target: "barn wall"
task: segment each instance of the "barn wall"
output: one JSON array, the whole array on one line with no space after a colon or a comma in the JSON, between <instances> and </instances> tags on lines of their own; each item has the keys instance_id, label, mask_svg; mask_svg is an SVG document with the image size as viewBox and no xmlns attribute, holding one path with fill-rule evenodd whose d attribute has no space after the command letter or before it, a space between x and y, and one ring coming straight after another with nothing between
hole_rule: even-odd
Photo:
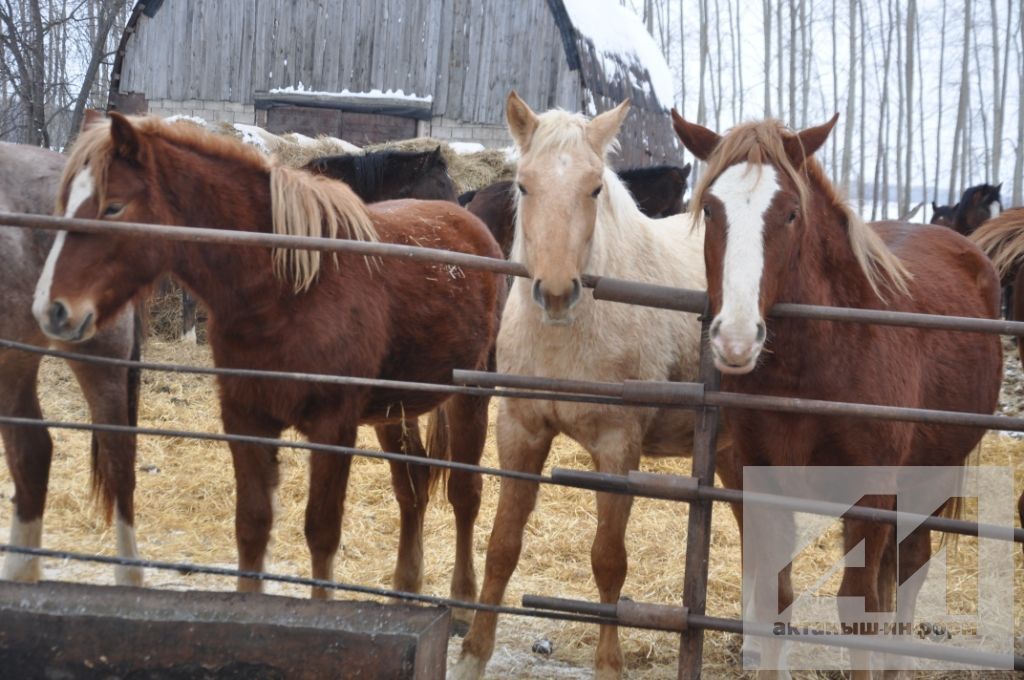
<instances>
[{"instance_id":1,"label":"barn wall","mask_svg":"<svg viewBox=\"0 0 1024 680\"><path fill-rule=\"evenodd\" d=\"M148 102L148 113L164 117L175 115L197 116L211 122L222 121L232 123L240 123L253 124L255 120L255 111L253 106L234 102L199 100L185 100L181 101L165 99L156 99Z\"/></svg>"},{"instance_id":2,"label":"barn wall","mask_svg":"<svg viewBox=\"0 0 1024 680\"><path fill-rule=\"evenodd\" d=\"M306 0L178 0L164 3L154 18L141 17L125 48L119 91L143 93L148 99L218 101L252 104L254 92L302 84L307 89L330 92L402 89L405 93L434 96L434 114L456 120L500 125L503 121L504 97L512 87L537 107L579 108L580 90L576 74L568 70L560 37L545 0L419 0L332 0L313 3Z\"/></svg>"}]
</instances>

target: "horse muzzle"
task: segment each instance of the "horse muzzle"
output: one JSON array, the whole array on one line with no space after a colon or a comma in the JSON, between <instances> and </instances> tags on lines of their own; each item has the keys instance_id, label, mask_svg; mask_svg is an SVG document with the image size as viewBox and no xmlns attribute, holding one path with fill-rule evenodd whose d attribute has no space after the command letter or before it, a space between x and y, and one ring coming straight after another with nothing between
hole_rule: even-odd
<instances>
[{"instance_id":1,"label":"horse muzzle","mask_svg":"<svg viewBox=\"0 0 1024 680\"><path fill-rule=\"evenodd\" d=\"M82 314L73 314L71 308L64 302L60 300L54 300L41 314L37 314L37 319L44 333L50 338L67 342L81 342L92 338L96 331L94 312L90 310Z\"/></svg>"},{"instance_id":2,"label":"horse muzzle","mask_svg":"<svg viewBox=\"0 0 1024 680\"><path fill-rule=\"evenodd\" d=\"M543 310L543 321L549 325L571 325L574 319L572 310L580 300L582 296L582 284L579 278L573 278L568 287L562 287L556 292L552 292L551 287L540 279L534 279L532 290L533 301Z\"/></svg>"},{"instance_id":3,"label":"horse muzzle","mask_svg":"<svg viewBox=\"0 0 1024 680\"><path fill-rule=\"evenodd\" d=\"M754 325L754 334L737 332L723 332L721 319L715 319L709 330L710 345L715 365L722 373L739 375L749 373L755 368L758 359L763 348L766 337L766 328L763 321L759 321Z\"/></svg>"}]
</instances>

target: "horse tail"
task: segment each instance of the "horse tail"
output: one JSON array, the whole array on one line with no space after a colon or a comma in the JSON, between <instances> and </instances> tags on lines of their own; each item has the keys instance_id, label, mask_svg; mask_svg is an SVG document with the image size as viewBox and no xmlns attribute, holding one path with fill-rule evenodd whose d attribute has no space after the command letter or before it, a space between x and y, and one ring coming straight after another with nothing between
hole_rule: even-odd
<instances>
[{"instance_id":1,"label":"horse tail","mask_svg":"<svg viewBox=\"0 0 1024 680\"><path fill-rule=\"evenodd\" d=\"M986 221L967 237L972 241L990 258L1000 277L1004 280L1021 265L1024 258L1024 209L1010 209L993 218Z\"/></svg>"},{"instance_id":2,"label":"horse tail","mask_svg":"<svg viewBox=\"0 0 1024 680\"><path fill-rule=\"evenodd\" d=\"M428 458L439 460L451 460L450 425L447 400L429 414L426 437L426 450ZM430 466L428 487L432 492L436 487L439 481L447 479L448 468L437 466Z\"/></svg>"},{"instance_id":3,"label":"horse tail","mask_svg":"<svg viewBox=\"0 0 1024 680\"><path fill-rule=\"evenodd\" d=\"M91 437L90 457L91 467L91 491L93 498L101 508L103 517L108 524L112 521L114 506L116 500L109 484L107 467L103 465L100 456L99 432L93 431ZM136 427L138 423L138 411L141 382L141 369L137 366L131 366L127 369L125 386L127 426ZM133 325L132 342L129 359L136 363L141 357L141 349L147 333L146 316L146 306L143 300L138 300L133 306ZM130 460L126 463L135 467L137 435L133 432L124 434Z\"/></svg>"}]
</instances>

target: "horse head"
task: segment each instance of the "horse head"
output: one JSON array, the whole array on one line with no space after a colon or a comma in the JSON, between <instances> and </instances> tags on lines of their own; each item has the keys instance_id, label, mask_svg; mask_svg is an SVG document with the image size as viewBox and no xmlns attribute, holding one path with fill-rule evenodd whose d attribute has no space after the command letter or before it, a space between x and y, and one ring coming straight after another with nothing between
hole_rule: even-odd
<instances>
[{"instance_id":1,"label":"horse head","mask_svg":"<svg viewBox=\"0 0 1024 680\"><path fill-rule=\"evenodd\" d=\"M681 141L697 158L708 162L707 171L696 189L690 206L693 213L702 212L706 227L705 260L713 318L709 333L715 364L724 373L744 374L753 370L766 340L765 316L777 299L805 231L815 216L805 214L808 209L807 188L800 173L806 161L825 142L838 117L824 124L796 133L787 132L778 121L744 124L724 136L684 120L673 110L673 124Z\"/></svg>"},{"instance_id":2,"label":"horse head","mask_svg":"<svg viewBox=\"0 0 1024 680\"><path fill-rule=\"evenodd\" d=\"M88 340L106 320L114 318L119 310L141 289L149 285L170 266L168 242L123 234L96 234L60 231L52 247L36 288L32 310L44 333L55 339L74 342ZM106 120L99 113L89 112L61 179L56 212L66 217L128 222L154 222L172 219L158 189L160 180L151 173L155 151L145 134L129 119L115 112Z\"/></svg>"},{"instance_id":3,"label":"horse head","mask_svg":"<svg viewBox=\"0 0 1024 680\"><path fill-rule=\"evenodd\" d=\"M598 212L598 200L605 186L606 156L629 109L628 100L589 121L582 116L554 109L538 116L513 90L506 100L507 125L520 153L516 179L517 221L514 258L523 262L532 277L532 298L542 310L544 322L555 324L569 324L573 321L572 310L582 297L582 274L589 258Z\"/></svg>"}]
</instances>

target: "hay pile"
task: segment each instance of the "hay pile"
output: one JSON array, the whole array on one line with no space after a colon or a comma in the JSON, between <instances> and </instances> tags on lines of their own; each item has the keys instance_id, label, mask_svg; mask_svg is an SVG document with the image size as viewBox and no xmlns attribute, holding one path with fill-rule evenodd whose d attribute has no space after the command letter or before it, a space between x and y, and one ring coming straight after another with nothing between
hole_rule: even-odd
<instances>
[{"instance_id":1,"label":"hay pile","mask_svg":"<svg viewBox=\"0 0 1024 680\"><path fill-rule=\"evenodd\" d=\"M234 566L236 558L233 525L234 484L227 446L214 442L141 438L136 501L139 548L145 558ZM523 555L505 600L515 605L526 592L592 600L598 596L590 567L590 544L596 525L593 493L545 486L526 531ZM337 580L389 587L398 536L397 507L393 499L387 464L358 458L353 464L341 549L335 573ZM584 624L502 617L489 678L589 678L598 629ZM686 505L638 498L627 535L630 567L623 594L638 600L676 604L681 600L687 511ZM88 496L88 434L54 430L55 451L44 537L44 547L113 555L114 533L99 520ZM140 417L141 425L220 432L221 426L211 377L145 372ZM309 575L308 555L302 531L307 469L304 453L290 450L281 452L282 482L277 495L278 509L268 571ZM714 514L708 604L710 615L739 617L741 584L739 539L730 511L719 506ZM677 635L624 629L620 632L630 678L676 678ZM447 596L454 537L450 508L439 493L426 516L424 591ZM41 396L47 417L87 421L87 410L65 365L48 359L43 363ZM738 637L708 633L705 654L706 678L738 678ZM996 434L986 437L981 464L1015 466L1017 493L1024 489L1024 442ZM104 566L45 561L45 578L112 584L112 570ZM232 579L149 571L146 580L153 587L233 590ZM482 579L484 556L497 501L498 480L487 478L475 540L477 576ZM153 341L145 352L148 360L182 363L210 364L208 348ZM548 466L590 469L590 457L570 440L557 438ZM962 538L950 582L970 582L970 572L977 569L975 540ZM1016 579L1017 654L1024 652L1024 579ZM688 474L690 462L671 459L647 459L644 470ZM540 637L552 640L555 652L548 659L529 652L532 643ZM306 597L305 588L270 584L268 592ZM0 474L0 495L9 500L14 491L6 468ZM825 546L812 558L826 564L838 557L838 548ZM12 505L1 503L0 530L6 539ZM492 425L483 464L497 465ZM378 449L371 430L362 428L358 446ZM1016 550L1016 573L1024 573L1024 561ZM810 578L796 571L796 582L806 588ZM450 654L456 656L461 642L452 640ZM948 673L939 678L970 677L965 673ZM1012 677L1008 672L983 677Z\"/></svg>"}]
</instances>

